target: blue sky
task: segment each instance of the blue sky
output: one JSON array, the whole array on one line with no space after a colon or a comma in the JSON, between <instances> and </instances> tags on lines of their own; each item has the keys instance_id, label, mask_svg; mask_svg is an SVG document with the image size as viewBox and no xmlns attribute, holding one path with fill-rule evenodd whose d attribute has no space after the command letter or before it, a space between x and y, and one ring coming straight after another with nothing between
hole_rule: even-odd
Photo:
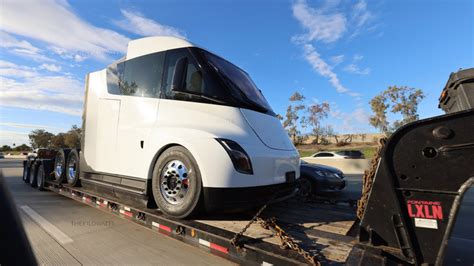
<instances>
[{"instance_id":1,"label":"blue sky","mask_svg":"<svg viewBox=\"0 0 474 266\"><path fill-rule=\"evenodd\" d=\"M420 118L442 114L437 107L437 99L450 73L460 68L469 68L474 66L474 2L469 0L435 1L320 1L312 0L268 1L91 1L24 1L2 0L0 9L0 145L28 143L27 133L36 128L43 128L55 133L69 129L72 124L81 125L81 118L85 73L100 69L124 55L128 40L153 35L170 35L183 37L224 57L248 71L277 113L284 114L290 96L295 90L307 96L307 103L327 101L331 104L331 113L324 123L333 125L338 133L377 132L367 123L370 113L369 100L390 85L403 85L423 89L427 96L419 108Z\"/></svg>"}]
</instances>

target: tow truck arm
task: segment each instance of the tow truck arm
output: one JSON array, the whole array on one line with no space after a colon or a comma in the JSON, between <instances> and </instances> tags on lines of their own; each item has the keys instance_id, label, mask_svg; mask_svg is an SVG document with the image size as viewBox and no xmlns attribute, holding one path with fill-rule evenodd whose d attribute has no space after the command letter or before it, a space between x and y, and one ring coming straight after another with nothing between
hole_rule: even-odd
<instances>
[{"instance_id":1,"label":"tow truck arm","mask_svg":"<svg viewBox=\"0 0 474 266\"><path fill-rule=\"evenodd\" d=\"M459 207L464 194L474 181L474 109L417 121L406 125L395 132L390 138L382 151L372 188L368 198L366 209L360 223L359 242L353 250L349 259L358 257L355 264L364 265L368 263L385 264L390 261L405 264L429 264L442 265L448 240L455 223Z\"/></svg>"}]
</instances>

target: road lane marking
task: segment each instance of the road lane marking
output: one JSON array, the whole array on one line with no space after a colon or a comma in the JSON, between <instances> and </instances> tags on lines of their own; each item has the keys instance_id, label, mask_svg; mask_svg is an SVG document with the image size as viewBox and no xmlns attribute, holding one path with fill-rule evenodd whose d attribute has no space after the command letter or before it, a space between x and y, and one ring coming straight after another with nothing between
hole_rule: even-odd
<instances>
[{"instance_id":1,"label":"road lane marking","mask_svg":"<svg viewBox=\"0 0 474 266\"><path fill-rule=\"evenodd\" d=\"M19 207L32 219L42 228L50 235L62 244L65 244L73 242L71 238L61 231L55 226L49 222L44 218L28 206L26 205Z\"/></svg>"}]
</instances>

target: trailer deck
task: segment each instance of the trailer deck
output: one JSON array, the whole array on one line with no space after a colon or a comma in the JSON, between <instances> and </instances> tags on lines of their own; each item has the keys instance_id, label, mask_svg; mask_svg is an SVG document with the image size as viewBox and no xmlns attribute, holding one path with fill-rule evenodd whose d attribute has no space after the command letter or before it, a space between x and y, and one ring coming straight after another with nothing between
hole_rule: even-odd
<instances>
[{"instance_id":1,"label":"trailer deck","mask_svg":"<svg viewBox=\"0 0 474 266\"><path fill-rule=\"evenodd\" d=\"M276 264L295 265L308 263L301 255L294 251L280 248L281 240L271 231L263 228L258 223L253 223L239 241L243 245L239 248L231 245L231 240L249 221L254 213L232 214L217 214L194 220L181 220L165 217L160 211L152 209L145 209L131 202L124 203L112 198L106 198L97 195L85 188L73 188L60 186L48 181L46 188L62 195L109 213L114 214L165 235L195 246L201 246L214 254L238 263L255 264ZM278 225L288 233L303 249L316 256L317 260L325 264L340 264L345 263L356 239L348 235L355 224L355 208L346 203L334 204L322 203L318 201L305 201L294 199L288 201L272 204L260 216L264 218L276 217Z\"/></svg>"}]
</instances>

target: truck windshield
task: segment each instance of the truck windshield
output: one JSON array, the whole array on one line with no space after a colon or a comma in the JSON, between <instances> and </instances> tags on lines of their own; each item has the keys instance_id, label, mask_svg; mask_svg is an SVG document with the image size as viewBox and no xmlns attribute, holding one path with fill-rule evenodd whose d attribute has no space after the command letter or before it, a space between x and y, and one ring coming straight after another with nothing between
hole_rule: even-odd
<instances>
[{"instance_id":1,"label":"truck windshield","mask_svg":"<svg viewBox=\"0 0 474 266\"><path fill-rule=\"evenodd\" d=\"M266 113L273 114L273 112L270 106L261 92L254 83L246 72L229 62L221 58L206 51L202 50L204 56L207 61L215 71L217 71L219 75L229 87L233 90L232 94L240 100L256 107Z\"/></svg>"}]
</instances>

